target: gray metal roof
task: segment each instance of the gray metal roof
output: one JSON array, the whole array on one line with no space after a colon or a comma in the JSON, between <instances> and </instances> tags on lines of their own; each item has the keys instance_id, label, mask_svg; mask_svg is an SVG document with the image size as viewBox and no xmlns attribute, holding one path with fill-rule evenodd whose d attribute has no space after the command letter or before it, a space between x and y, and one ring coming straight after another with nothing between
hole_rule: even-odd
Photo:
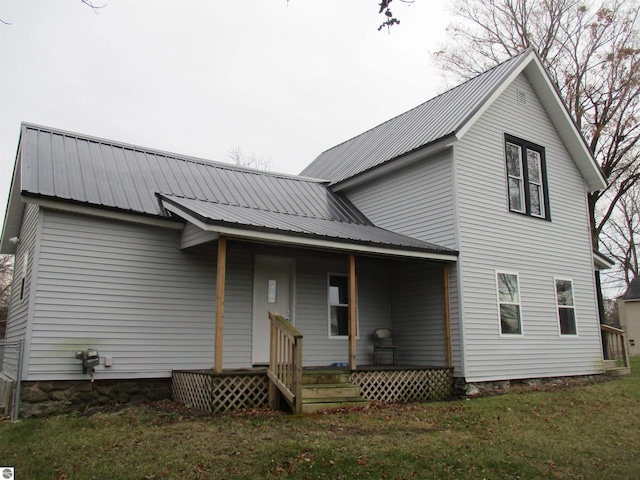
<instances>
[{"instance_id":1,"label":"gray metal roof","mask_svg":"<svg viewBox=\"0 0 640 480\"><path fill-rule=\"evenodd\" d=\"M202 222L239 228L282 233L286 235L329 239L346 243L372 245L448 255L456 255L455 251L376 227L350 202L339 193L332 192L325 182L297 176L260 171L163 152L29 124L23 124L17 165L20 170L20 191L22 195L158 217L168 218L169 214L162 208L161 202L168 202ZM12 187L11 197L16 195L17 184Z\"/></svg>"},{"instance_id":2,"label":"gray metal roof","mask_svg":"<svg viewBox=\"0 0 640 480\"><path fill-rule=\"evenodd\" d=\"M404 113L322 153L302 171L301 175L326 179L336 183L371 169L393 159L452 135L459 131L465 124L482 106L489 97L532 50L526 50L520 54L484 73Z\"/></svg>"},{"instance_id":3,"label":"gray metal roof","mask_svg":"<svg viewBox=\"0 0 640 480\"><path fill-rule=\"evenodd\" d=\"M625 293L622 298L624 300L640 300L640 277L635 277L630 283Z\"/></svg>"},{"instance_id":4,"label":"gray metal roof","mask_svg":"<svg viewBox=\"0 0 640 480\"><path fill-rule=\"evenodd\" d=\"M204 223L215 225L255 229L285 234L329 239L345 242L423 251L448 255L456 255L455 251L431 243L425 242L378 227L359 223L350 223L332 219L304 216L294 214L249 208L240 206L216 203L167 195L159 195L162 200L177 207L185 213Z\"/></svg>"},{"instance_id":5,"label":"gray metal roof","mask_svg":"<svg viewBox=\"0 0 640 480\"><path fill-rule=\"evenodd\" d=\"M227 164L171 154L39 126L24 124L21 137L21 190L23 194L38 196L151 215L163 215L155 193L160 193L252 209L349 222L368 224L367 218L340 196L328 190L324 184L315 180L242 168Z\"/></svg>"}]
</instances>

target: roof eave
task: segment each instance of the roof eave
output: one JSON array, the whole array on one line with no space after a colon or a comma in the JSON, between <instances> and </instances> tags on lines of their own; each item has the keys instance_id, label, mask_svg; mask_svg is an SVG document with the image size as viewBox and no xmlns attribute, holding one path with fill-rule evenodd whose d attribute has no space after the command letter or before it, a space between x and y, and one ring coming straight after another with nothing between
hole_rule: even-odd
<instances>
[{"instance_id":1,"label":"roof eave","mask_svg":"<svg viewBox=\"0 0 640 480\"><path fill-rule=\"evenodd\" d=\"M414 150L393 158L381 164L359 173L357 175L338 181L329 185L330 189L335 192L339 192L376 179L385 176L391 172L407 166L423 159L427 157L443 151L452 146L458 139L454 131L440 138L435 141L420 147Z\"/></svg>"},{"instance_id":2,"label":"roof eave","mask_svg":"<svg viewBox=\"0 0 640 480\"><path fill-rule=\"evenodd\" d=\"M21 141L23 128L21 128L21 138L18 145L11 184L5 213L2 231L0 238L0 254L16 254L17 244L9 241L11 238L19 236L22 219L24 212L25 205L22 201L20 192L21 186Z\"/></svg>"}]
</instances>

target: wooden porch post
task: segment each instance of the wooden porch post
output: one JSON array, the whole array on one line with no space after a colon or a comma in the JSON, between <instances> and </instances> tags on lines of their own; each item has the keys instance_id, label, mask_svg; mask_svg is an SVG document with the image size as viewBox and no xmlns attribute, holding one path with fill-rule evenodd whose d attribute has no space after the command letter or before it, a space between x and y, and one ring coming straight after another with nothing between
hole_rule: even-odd
<instances>
[{"instance_id":1,"label":"wooden porch post","mask_svg":"<svg viewBox=\"0 0 640 480\"><path fill-rule=\"evenodd\" d=\"M223 337L224 315L225 282L226 270L226 237L220 236L218 242L217 269L216 292L216 314L215 337L215 348L214 369L215 373L221 373L223 362Z\"/></svg>"},{"instance_id":2,"label":"wooden porch post","mask_svg":"<svg viewBox=\"0 0 640 480\"><path fill-rule=\"evenodd\" d=\"M446 364L450 369L452 366L452 356L451 333L450 303L449 284L449 263L443 263L443 299L444 303L445 337L445 348Z\"/></svg>"},{"instance_id":3,"label":"wooden porch post","mask_svg":"<svg viewBox=\"0 0 640 480\"><path fill-rule=\"evenodd\" d=\"M349 367L352 371L356 369L356 279L355 258L354 254L349 254L349 299L348 316L349 328L348 332L349 346Z\"/></svg>"}]
</instances>

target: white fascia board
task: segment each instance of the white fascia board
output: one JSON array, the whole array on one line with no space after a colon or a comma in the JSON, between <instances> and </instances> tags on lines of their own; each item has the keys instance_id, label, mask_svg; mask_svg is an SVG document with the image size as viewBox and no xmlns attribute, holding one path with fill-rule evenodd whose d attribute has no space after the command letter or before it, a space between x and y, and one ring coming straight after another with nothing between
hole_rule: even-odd
<instances>
[{"instance_id":1,"label":"white fascia board","mask_svg":"<svg viewBox=\"0 0 640 480\"><path fill-rule=\"evenodd\" d=\"M537 56L534 55L532 61L527 64L523 70L537 95L547 111L550 119L557 130L567 149L570 153L587 184L590 192L607 188L607 182L586 143L581 133L577 128L557 90Z\"/></svg>"},{"instance_id":2,"label":"white fascia board","mask_svg":"<svg viewBox=\"0 0 640 480\"><path fill-rule=\"evenodd\" d=\"M414 151L402 157L392 159L363 173L330 186L330 189L335 192L339 192L356 186L386 175L390 172L404 167L448 148L455 144L456 138L452 136L446 137L439 141L426 147Z\"/></svg>"},{"instance_id":3,"label":"white fascia board","mask_svg":"<svg viewBox=\"0 0 640 480\"><path fill-rule=\"evenodd\" d=\"M162 201L163 207L203 230L207 231L216 232L222 235L239 239L254 240L306 247L374 254L412 258L416 258L452 262L457 262L457 255L433 253L371 246L347 243L335 241L282 234L207 224L190 215L172 204Z\"/></svg>"},{"instance_id":4,"label":"white fascia board","mask_svg":"<svg viewBox=\"0 0 640 480\"><path fill-rule=\"evenodd\" d=\"M457 139L461 139L475 123L488 109L493 103L508 87L518 76L523 71L525 66L529 63L532 57L536 57L532 49L526 56L522 58L517 66L499 85L489 97L485 100L480 108L470 117L466 121L459 129L456 134Z\"/></svg>"},{"instance_id":5,"label":"white fascia board","mask_svg":"<svg viewBox=\"0 0 640 480\"><path fill-rule=\"evenodd\" d=\"M68 203L28 196L22 198L22 202L38 205L42 207L65 212L80 214L108 219L141 224L179 230L183 230L183 224L173 221L122 212L82 205Z\"/></svg>"},{"instance_id":6,"label":"white fascia board","mask_svg":"<svg viewBox=\"0 0 640 480\"><path fill-rule=\"evenodd\" d=\"M25 206L20 196L20 173L21 169L20 152L18 152L17 159L15 165L9 194L8 198L0 241L0 253L13 255L16 251L17 245L9 242L10 238L19 236Z\"/></svg>"},{"instance_id":7,"label":"white fascia board","mask_svg":"<svg viewBox=\"0 0 640 480\"><path fill-rule=\"evenodd\" d=\"M598 270L603 270L612 268L615 266L615 262L610 262L602 256L597 254L595 253L596 252L592 253L594 264L595 269Z\"/></svg>"}]
</instances>

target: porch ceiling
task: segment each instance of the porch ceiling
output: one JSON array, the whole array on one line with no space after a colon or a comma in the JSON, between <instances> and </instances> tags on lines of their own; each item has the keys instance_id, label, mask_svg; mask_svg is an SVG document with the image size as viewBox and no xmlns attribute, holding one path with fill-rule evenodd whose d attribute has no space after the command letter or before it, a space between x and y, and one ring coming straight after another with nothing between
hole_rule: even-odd
<instances>
[{"instance_id":1,"label":"porch ceiling","mask_svg":"<svg viewBox=\"0 0 640 480\"><path fill-rule=\"evenodd\" d=\"M213 231L234 237L285 243L302 246L342 250L357 252L448 261L456 261L458 252L438 245L403 235L375 226L331 220L249 208L180 197L171 195L158 194L164 208L205 231Z\"/></svg>"}]
</instances>

